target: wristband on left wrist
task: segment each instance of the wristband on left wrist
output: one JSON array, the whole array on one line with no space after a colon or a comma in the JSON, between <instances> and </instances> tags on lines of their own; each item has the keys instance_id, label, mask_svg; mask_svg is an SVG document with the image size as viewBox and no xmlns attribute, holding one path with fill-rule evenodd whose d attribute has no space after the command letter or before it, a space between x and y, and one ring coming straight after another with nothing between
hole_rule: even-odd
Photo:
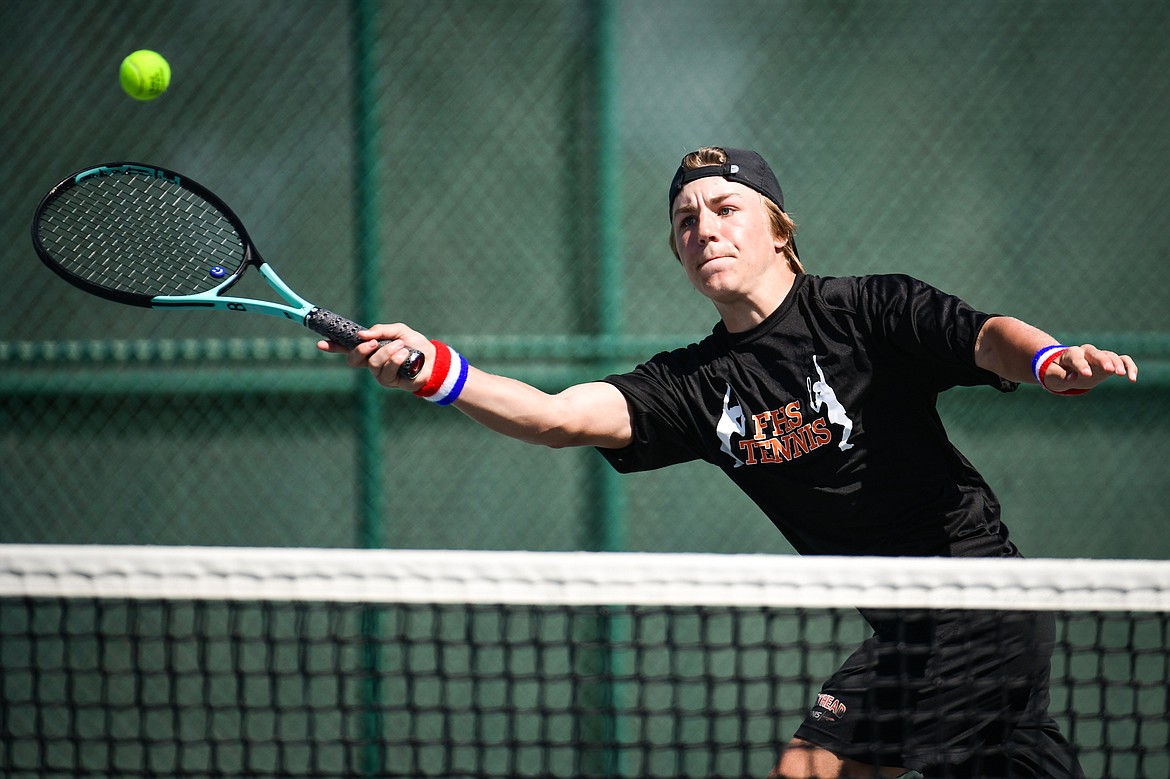
<instances>
[{"instance_id":1,"label":"wristband on left wrist","mask_svg":"<svg viewBox=\"0 0 1170 779\"><path fill-rule=\"evenodd\" d=\"M1070 396L1087 393L1089 389L1077 389L1053 390L1046 385L1044 377L1050 365L1060 357L1069 347L1062 344L1056 344L1041 348L1037 351L1032 360L1032 370L1038 384L1047 391L1053 394Z\"/></svg>"}]
</instances>

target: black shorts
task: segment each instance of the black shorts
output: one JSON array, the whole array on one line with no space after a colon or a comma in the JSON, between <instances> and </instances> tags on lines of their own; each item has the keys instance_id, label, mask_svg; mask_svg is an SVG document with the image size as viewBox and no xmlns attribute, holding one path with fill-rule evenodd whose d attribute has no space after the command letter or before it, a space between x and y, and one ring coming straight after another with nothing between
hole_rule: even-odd
<instances>
[{"instance_id":1,"label":"black shorts","mask_svg":"<svg viewBox=\"0 0 1170 779\"><path fill-rule=\"evenodd\" d=\"M875 631L824 685L796 736L835 753L868 764L916 769L931 777L1054 777L1084 779L1074 753L1047 712L1049 669L1056 625L1051 614L1035 612L944 611L913 613L864 612Z\"/></svg>"}]
</instances>

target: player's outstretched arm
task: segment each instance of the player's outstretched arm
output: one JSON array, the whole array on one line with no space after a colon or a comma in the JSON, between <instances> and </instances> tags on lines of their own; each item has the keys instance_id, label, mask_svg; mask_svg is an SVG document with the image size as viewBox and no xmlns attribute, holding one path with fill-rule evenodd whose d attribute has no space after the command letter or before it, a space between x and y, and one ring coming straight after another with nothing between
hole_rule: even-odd
<instances>
[{"instance_id":1,"label":"player's outstretched arm","mask_svg":"<svg viewBox=\"0 0 1170 779\"><path fill-rule=\"evenodd\" d=\"M987 319L976 339L975 356L977 365L1011 381L1026 383L1041 383L1046 389L1059 394L1071 394L1087 391L1111 377L1127 377L1131 382L1137 379L1138 370L1135 361L1129 356L1098 348L1090 344L1065 346L1046 333L1018 319L1000 316Z\"/></svg>"},{"instance_id":2,"label":"player's outstretched arm","mask_svg":"<svg viewBox=\"0 0 1170 779\"><path fill-rule=\"evenodd\" d=\"M632 441L632 426L625 398L617 388L604 382L592 382L572 386L556 394L550 394L517 380L468 367L466 376L451 404L485 427L513 438L550 447L591 446L622 448ZM368 369L382 386L418 392L436 383L432 380L435 369L442 370L436 347L423 335L401 323L373 326L358 334L367 340L351 350L330 341L320 341L317 348L334 353L344 353L350 367ZM426 359L423 369L415 379L404 378L397 373L412 348L421 351Z\"/></svg>"}]
</instances>

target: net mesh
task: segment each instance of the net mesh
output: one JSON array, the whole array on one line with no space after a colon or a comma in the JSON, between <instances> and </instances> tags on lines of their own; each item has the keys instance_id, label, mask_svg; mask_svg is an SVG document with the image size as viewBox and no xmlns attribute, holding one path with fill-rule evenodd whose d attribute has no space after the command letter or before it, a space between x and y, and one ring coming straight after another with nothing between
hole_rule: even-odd
<instances>
[{"instance_id":1,"label":"net mesh","mask_svg":"<svg viewBox=\"0 0 1170 779\"><path fill-rule=\"evenodd\" d=\"M311 777L766 776L797 726L817 705L822 682L873 632L852 606L903 616L946 607L980 615L1008 608L1015 615L1056 614L1049 708L1089 776L1164 777L1170 773L1170 635L1170 563L1142 561L936 560L720 555L356 551L11 546L0 548L1 773L10 777L59 776ZM990 767L1002 751L990 746L980 751L984 777L1032 775ZM953 776L944 765L927 776Z\"/></svg>"}]
</instances>

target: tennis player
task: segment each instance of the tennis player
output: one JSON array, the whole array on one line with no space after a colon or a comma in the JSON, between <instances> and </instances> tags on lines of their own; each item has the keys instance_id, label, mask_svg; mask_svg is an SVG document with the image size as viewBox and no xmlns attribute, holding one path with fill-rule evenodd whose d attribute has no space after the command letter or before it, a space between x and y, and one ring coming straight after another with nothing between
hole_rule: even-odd
<instances>
[{"instance_id":1,"label":"tennis player","mask_svg":"<svg viewBox=\"0 0 1170 779\"><path fill-rule=\"evenodd\" d=\"M693 287L712 301L721 319L703 341L653 357L630 372L549 394L509 378L476 370L455 350L400 324L379 324L361 333L370 340L348 353L348 364L370 369L380 382L456 408L480 423L510 437L552 447L593 446L620 472L634 472L700 459L718 467L757 504L802 554L1018 557L990 486L948 439L936 410L937 393L958 385L987 385L1006 393L1022 383L1038 383L1054 395L1078 395L1111 378L1138 378L1132 358L1086 344L1068 346L1016 318L987 313L909 276L820 277L804 273L780 186L764 158L749 150L707 147L685 156L669 187L670 246ZM1047 712L1049 659L1054 630L1051 615L943 611L912 617L865 612L875 632L823 686L771 775L791 779L876 776L1083 777L1075 756ZM427 368L413 381L396 372L412 348L424 352ZM337 344L320 342L325 351L346 352Z\"/></svg>"}]
</instances>

